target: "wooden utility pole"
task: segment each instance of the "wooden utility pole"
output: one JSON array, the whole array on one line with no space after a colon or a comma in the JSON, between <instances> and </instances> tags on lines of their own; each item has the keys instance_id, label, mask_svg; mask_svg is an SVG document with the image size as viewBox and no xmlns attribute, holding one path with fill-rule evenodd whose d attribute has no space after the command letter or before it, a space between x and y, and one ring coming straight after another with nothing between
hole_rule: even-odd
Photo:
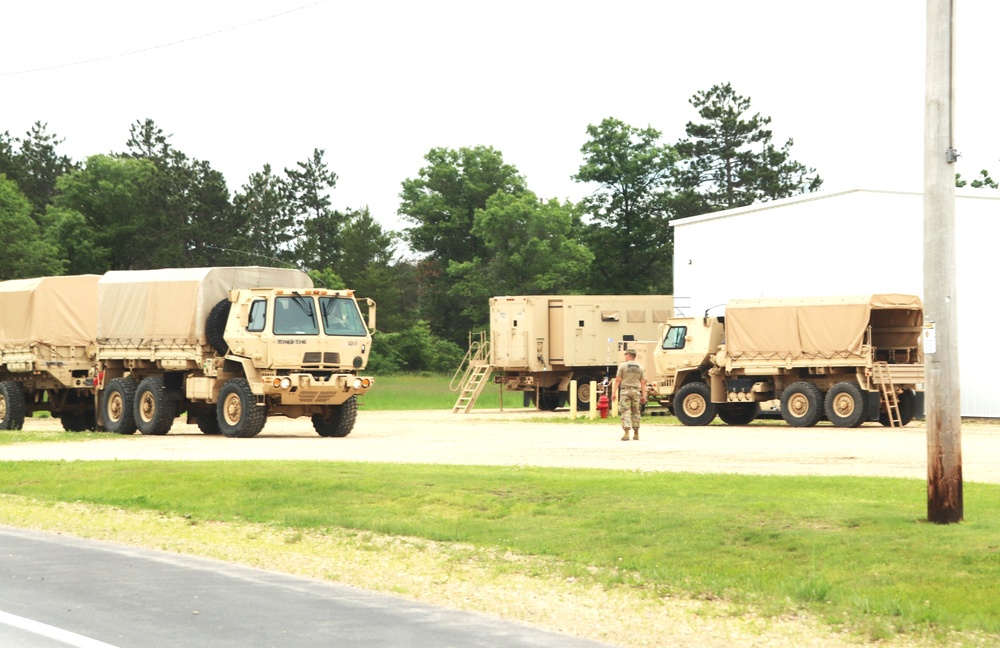
<instances>
[{"instance_id":1,"label":"wooden utility pole","mask_svg":"<svg viewBox=\"0 0 1000 648\"><path fill-rule=\"evenodd\" d=\"M955 177L954 164L958 156L954 140L954 24L956 0L927 0L927 46L925 112L924 263L925 347L928 468L928 521L941 524L961 522L964 515L962 484L961 432L959 373L957 349L957 318L955 222Z\"/></svg>"}]
</instances>

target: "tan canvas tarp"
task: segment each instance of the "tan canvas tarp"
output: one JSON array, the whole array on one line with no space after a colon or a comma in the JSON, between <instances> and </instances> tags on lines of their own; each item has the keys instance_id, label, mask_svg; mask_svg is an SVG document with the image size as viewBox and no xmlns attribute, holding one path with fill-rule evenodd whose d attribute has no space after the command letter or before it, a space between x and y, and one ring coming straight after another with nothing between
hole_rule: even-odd
<instances>
[{"instance_id":1,"label":"tan canvas tarp","mask_svg":"<svg viewBox=\"0 0 1000 648\"><path fill-rule=\"evenodd\" d=\"M922 305L918 296L892 294L801 299L732 300L727 304L725 317L726 343L729 355L734 358L780 358L786 360L861 356L866 330L870 324L918 329L922 323ZM918 345L919 332L915 330L908 335L913 347Z\"/></svg>"},{"instance_id":2,"label":"tan canvas tarp","mask_svg":"<svg viewBox=\"0 0 1000 648\"><path fill-rule=\"evenodd\" d=\"M80 275L13 280L0 282L0 346L6 348L27 346L38 343L54 346L86 346L95 340L97 321L97 286L100 275Z\"/></svg>"},{"instance_id":3,"label":"tan canvas tarp","mask_svg":"<svg viewBox=\"0 0 1000 648\"><path fill-rule=\"evenodd\" d=\"M100 341L133 345L154 342L186 344L205 344L205 324L211 309L233 289L268 288L306 289L313 288L312 280L300 270L263 267L218 267L129 271L112 271L105 274L98 283L97 337Z\"/></svg>"}]
</instances>

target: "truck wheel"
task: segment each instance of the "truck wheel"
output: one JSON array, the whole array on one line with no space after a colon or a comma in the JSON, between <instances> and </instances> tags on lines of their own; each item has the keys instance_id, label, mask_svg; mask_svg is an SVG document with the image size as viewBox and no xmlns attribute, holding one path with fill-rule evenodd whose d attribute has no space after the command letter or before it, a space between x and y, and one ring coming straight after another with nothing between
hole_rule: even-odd
<instances>
[{"instance_id":1,"label":"truck wheel","mask_svg":"<svg viewBox=\"0 0 1000 648\"><path fill-rule=\"evenodd\" d=\"M827 393L825 400L825 412L827 419L837 427L851 428L860 426L866 419L866 411L864 395L858 385L850 382L841 382L834 385Z\"/></svg>"},{"instance_id":2,"label":"truck wheel","mask_svg":"<svg viewBox=\"0 0 1000 648\"><path fill-rule=\"evenodd\" d=\"M106 429L111 432L124 435L134 434L136 427L134 415L134 404L137 381L130 376L126 377L115 378L109 381L104 391L102 406L103 416Z\"/></svg>"},{"instance_id":3,"label":"truck wheel","mask_svg":"<svg viewBox=\"0 0 1000 648\"><path fill-rule=\"evenodd\" d=\"M542 387L539 391L538 409L548 411L553 411L558 408L562 399L559 390L550 390Z\"/></svg>"},{"instance_id":4,"label":"truck wheel","mask_svg":"<svg viewBox=\"0 0 1000 648\"><path fill-rule=\"evenodd\" d=\"M93 410L83 412L62 412L59 416L60 420L65 431L74 432L78 432L94 430L96 426Z\"/></svg>"},{"instance_id":5,"label":"truck wheel","mask_svg":"<svg viewBox=\"0 0 1000 648\"><path fill-rule=\"evenodd\" d=\"M577 382L577 400L578 406L583 406L589 408L592 397L591 387L590 384L592 380L591 376L583 376L576 378Z\"/></svg>"},{"instance_id":6,"label":"truck wheel","mask_svg":"<svg viewBox=\"0 0 1000 648\"><path fill-rule=\"evenodd\" d=\"M139 431L145 435L164 435L168 433L177 414L177 403L168 399L162 377L145 377L139 384L136 392L134 404L134 419Z\"/></svg>"},{"instance_id":7,"label":"truck wheel","mask_svg":"<svg viewBox=\"0 0 1000 648\"><path fill-rule=\"evenodd\" d=\"M197 425L200 431L206 435L219 435L221 432L217 416L217 411L213 408L199 412L197 416Z\"/></svg>"},{"instance_id":8,"label":"truck wheel","mask_svg":"<svg viewBox=\"0 0 1000 648\"><path fill-rule=\"evenodd\" d=\"M717 406L719 418L728 425L735 426L743 426L748 425L757 418L760 411L760 405L756 402L736 402Z\"/></svg>"},{"instance_id":9,"label":"truck wheel","mask_svg":"<svg viewBox=\"0 0 1000 648\"><path fill-rule=\"evenodd\" d=\"M799 380L783 390L781 398L781 411L782 417L789 425L797 427L812 427L818 422L823 414L823 394L814 384Z\"/></svg>"},{"instance_id":10,"label":"truck wheel","mask_svg":"<svg viewBox=\"0 0 1000 648\"><path fill-rule=\"evenodd\" d=\"M716 405L711 402L710 391L707 385L701 382L691 382L681 387L676 396L674 404L676 416L681 423L688 426L704 426L710 424L716 416Z\"/></svg>"},{"instance_id":11,"label":"truck wheel","mask_svg":"<svg viewBox=\"0 0 1000 648\"><path fill-rule=\"evenodd\" d=\"M262 430L266 421L266 413L265 408L257 405L256 400L247 380L243 378L235 378L227 381L221 389L217 408L217 418L221 432L227 437L236 438L247 438L255 436Z\"/></svg>"},{"instance_id":12,"label":"truck wheel","mask_svg":"<svg viewBox=\"0 0 1000 648\"><path fill-rule=\"evenodd\" d=\"M322 437L346 437L352 430L356 421L357 411L357 403L356 396L352 396L340 406L330 406L322 413L312 414L312 421L315 431Z\"/></svg>"},{"instance_id":13,"label":"truck wheel","mask_svg":"<svg viewBox=\"0 0 1000 648\"><path fill-rule=\"evenodd\" d=\"M0 384L0 429L15 430L22 429L26 414L25 398L22 386L14 381L5 381Z\"/></svg>"},{"instance_id":14,"label":"truck wheel","mask_svg":"<svg viewBox=\"0 0 1000 648\"><path fill-rule=\"evenodd\" d=\"M897 397L900 415L901 426L905 426L913 420L916 410L916 396L914 391L910 389L904 389ZM882 410L879 417L879 421L883 426L890 427L890 422L888 412Z\"/></svg>"},{"instance_id":15,"label":"truck wheel","mask_svg":"<svg viewBox=\"0 0 1000 648\"><path fill-rule=\"evenodd\" d=\"M225 341L224 334L231 307L231 303L228 299L224 299L216 304L211 310L207 319L205 331L206 338L212 348L221 356L225 356L229 351L228 343Z\"/></svg>"}]
</instances>

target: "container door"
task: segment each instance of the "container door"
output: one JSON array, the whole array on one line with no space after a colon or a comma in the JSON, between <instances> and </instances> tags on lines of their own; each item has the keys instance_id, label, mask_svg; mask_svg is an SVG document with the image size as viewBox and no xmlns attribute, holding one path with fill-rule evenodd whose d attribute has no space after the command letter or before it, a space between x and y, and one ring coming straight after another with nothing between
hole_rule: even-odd
<instances>
[{"instance_id":1,"label":"container door","mask_svg":"<svg viewBox=\"0 0 1000 648\"><path fill-rule=\"evenodd\" d=\"M565 364L565 338L564 329L565 310L563 300L550 300L548 306L548 321L549 325L548 330L549 352L548 364Z\"/></svg>"}]
</instances>

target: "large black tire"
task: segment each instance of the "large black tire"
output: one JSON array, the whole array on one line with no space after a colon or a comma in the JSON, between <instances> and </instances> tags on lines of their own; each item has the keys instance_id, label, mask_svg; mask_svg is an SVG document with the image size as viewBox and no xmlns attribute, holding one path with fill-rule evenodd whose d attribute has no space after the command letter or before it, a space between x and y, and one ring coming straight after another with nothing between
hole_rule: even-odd
<instances>
[{"instance_id":1,"label":"large black tire","mask_svg":"<svg viewBox=\"0 0 1000 648\"><path fill-rule=\"evenodd\" d=\"M225 356L229 351L228 343L225 341L224 334L231 307L231 303L228 299L224 299L216 304L211 310L207 319L205 333L210 346L221 356Z\"/></svg>"},{"instance_id":2,"label":"large black tire","mask_svg":"<svg viewBox=\"0 0 1000 648\"><path fill-rule=\"evenodd\" d=\"M200 431L206 435L220 435L221 432L218 420L218 415L216 409L212 408L200 412L197 417L197 425Z\"/></svg>"},{"instance_id":3,"label":"large black tire","mask_svg":"<svg viewBox=\"0 0 1000 648\"><path fill-rule=\"evenodd\" d=\"M221 389L217 408L217 418L220 430L225 437L238 438L248 438L256 436L263 428L266 421L266 413L265 408L257 405L256 400L247 380L243 378L235 378L227 381Z\"/></svg>"},{"instance_id":4,"label":"large black tire","mask_svg":"<svg viewBox=\"0 0 1000 648\"><path fill-rule=\"evenodd\" d=\"M735 426L743 426L748 425L756 419L760 411L760 405L756 402L735 402L717 406L717 412L720 419L728 425Z\"/></svg>"},{"instance_id":5,"label":"large black tire","mask_svg":"<svg viewBox=\"0 0 1000 648\"><path fill-rule=\"evenodd\" d=\"M136 392L134 404L134 420L139 431L144 435L164 435L168 433L177 415L177 402L169 399L161 376L144 378L139 384Z\"/></svg>"},{"instance_id":6,"label":"large black tire","mask_svg":"<svg viewBox=\"0 0 1000 648\"><path fill-rule=\"evenodd\" d=\"M84 411L62 412L59 416L60 420L65 431L73 432L90 431L96 429L96 422L94 412L91 410Z\"/></svg>"},{"instance_id":7,"label":"large black tire","mask_svg":"<svg viewBox=\"0 0 1000 648\"><path fill-rule=\"evenodd\" d=\"M124 435L134 434L137 429L134 414L134 405L137 381L130 376L111 379L105 388L102 400L102 411L105 428L111 432Z\"/></svg>"},{"instance_id":8,"label":"large black tire","mask_svg":"<svg viewBox=\"0 0 1000 648\"><path fill-rule=\"evenodd\" d=\"M312 421L315 431L322 437L346 437L352 430L357 418L357 403L356 396L352 396L340 406L329 406L323 414L312 414Z\"/></svg>"},{"instance_id":9,"label":"large black tire","mask_svg":"<svg viewBox=\"0 0 1000 648\"><path fill-rule=\"evenodd\" d=\"M796 427L811 427L816 425L823 415L823 407L824 401L822 391L813 384L805 381L798 381L785 388L781 397L781 410L782 418L790 425Z\"/></svg>"},{"instance_id":10,"label":"large black tire","mask_svg":"<svg viewBox=\"0 0 1000 648\"><path fill-rule=\"evenodd\" d=\"M704 382L692 382L684 385L679 389L674 401L675 414L681 423L688 426L704 426L709 424L715 419L717 410L716 405L711 400L709 387Z\"/></svg>"},{"instance_id":11,"label":"large black tire","mask_svg":"<svg viewBox=\"0 0 1000 648\"><path fill-rule=\"evenodd\" d=\"M897 397L900 414L900 422L903 427L911 422L915 416L916 410L916 395L914 391L909 389L904 389ZM884 410L880 412L879 421L883 426L890 427L889 413Z\"/></svg>"},{"instance_id":12,"label":"large black tire","mask_svg":"<svg viewBox=\"0 0 1000 648\"><path fill-rule=\"evenodd\" d=\"M540 388L539 391L538 409L548 411L554 411L561 405L562 397L559 391L555 389Z\"/></svg>"},{"instance_id":13,"label":"large black tire","mask_svg":"<svg viewBox=\"0 0 1000 648\"><path fill-rule=\"evenodd\" d=\"M851 428L860 426L867 419L866 400L861 388L855 383L841 382L834 385L826 394L824 405L826 417L835 427Z\"/></svg>"},{"instance_id":14,"label":"large black tire","mask_svg":"<svg viewBox=\"0 0 1000 648\"><path fill-rule=\"evenodd\" d=\"M13 430L19 430L23 428L26 412L24 392L21 384L14 381L5 381L0 384L0 429Z\"/></svg>"}]
</instances>

